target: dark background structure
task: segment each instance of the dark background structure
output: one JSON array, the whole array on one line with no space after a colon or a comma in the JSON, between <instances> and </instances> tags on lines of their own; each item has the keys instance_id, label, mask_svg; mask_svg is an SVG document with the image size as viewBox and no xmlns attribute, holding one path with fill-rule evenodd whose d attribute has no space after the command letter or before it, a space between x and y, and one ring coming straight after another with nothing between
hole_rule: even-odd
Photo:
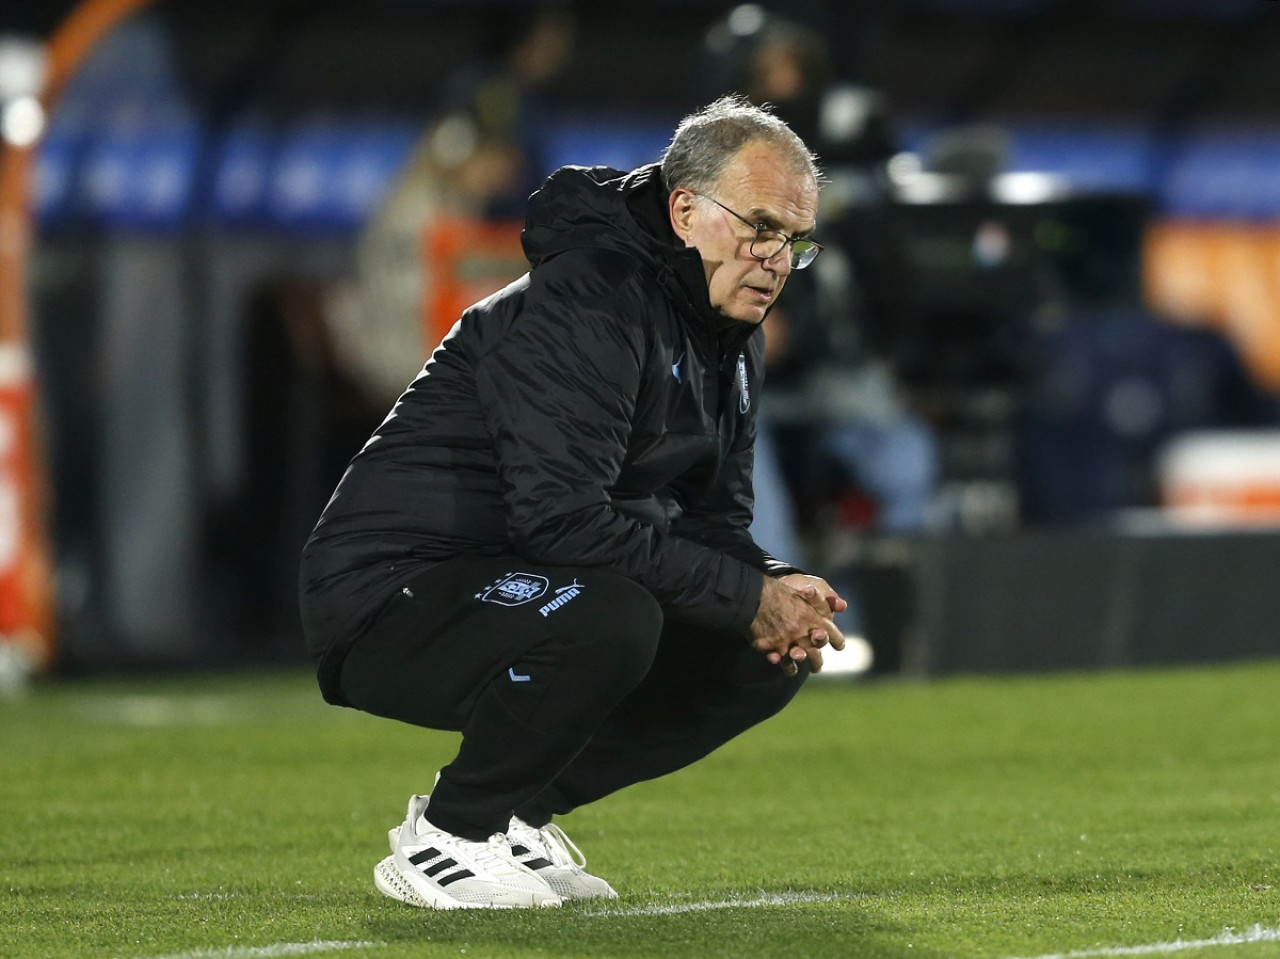
<instances>
[{"instance_id":1,"label":"dark background structure","mask_svg":"<svg viewBox=\"0 0 1280 959\"><path fill-rule=\"evenodd\" d=\"M1280 652L1264 596L1271 529L1218 530L1210 541L1164 522L1157 469L1162 450L1182 433L1205 428L1267 431L1278 424L1280 314L1255 313L1252 328L1197 314L1146 319L1153 234L1245 228L1265 241L1280 214L1280 4L1266 0L811 0L746 6L705 0L550 4L429 0L162 0L116 32L83 67L50 119L33 198L40 231L31 286L52 467L63 671L299 661L292 579L296 553L343 467L388 405L347 357L343 328L371 225L475 65L499 62L539 14L572 22L572 51L529 101L526 172L535 181L561 162L635 164L655 158L679 116L733 84L752 15L785 19L816 31L829 45L831 81L861 92L874 107L884 155L855 164L882 193L830 235L870 255L860 336L887 362L937 438L941 474L929 522L903 537L876 529L874 498L815 454L806 434L782 432L787 482L811 562L861 585L863 620L887 670L944 671L1102 665L1215 658L1213 621L1222 622L1233 657ZM924 203L905 194L901 171L969 175L978 163L994 174L1053 176L1066 192L1032 202L1001 200L984 189ZM0 35L47 37L74 4L9 0L0 14ZM1198 570L1197 616L1159 617L1188 569ZM966 604L1003 590L1020 612L985 620ZM391 375L406 383L425 357L426 346ZM1078 598L1112 614L1061 616ZM1102 575L1134 556L1151 573ZM1171 634L1167 647L1141 625L1155 621ZM996 260L978 256L994 234Z\"/></svg>"}]
</instances>

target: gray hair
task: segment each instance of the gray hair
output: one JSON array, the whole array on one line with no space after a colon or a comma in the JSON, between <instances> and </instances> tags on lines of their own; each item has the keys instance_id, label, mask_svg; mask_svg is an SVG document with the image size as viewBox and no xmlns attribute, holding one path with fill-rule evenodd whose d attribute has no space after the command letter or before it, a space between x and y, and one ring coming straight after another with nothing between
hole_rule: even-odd
<instances>
[{"instance_id":1,"label":"gray hair","mask_svg":"<svg viewBox=\"0 0 1280 959\"><path fill-rule=\"evenodd\" d=\"M683 118L661 158L662 179L667 192L683 187L700 193L713 191L728 161L749 142L760 141L777 148L784 160L797 175L812 177L816 183L822 183L822 175L816 158L796 133L766 108L754 105L742 96L727 95Z\"/></svg>"}]
</instances>

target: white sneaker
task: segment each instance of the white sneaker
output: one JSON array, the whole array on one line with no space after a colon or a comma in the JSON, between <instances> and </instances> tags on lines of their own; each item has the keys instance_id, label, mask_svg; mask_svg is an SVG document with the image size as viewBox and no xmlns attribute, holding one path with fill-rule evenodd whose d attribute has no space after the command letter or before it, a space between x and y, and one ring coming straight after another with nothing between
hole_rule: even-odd
<instances>
[{"instance_id":1,"label":"white sneaker","mask_svg":"<svg viewBox=\"0 0 1280 959\"><path fill-rule=\"evenodd\" d=\"M562 900L541 877L515 860L506 836L498 832L486 842L470 841L431 826L422 816L429 797L414 796L410 799L405 823L389 833L393 853L381 861L374 870L375 885L384 895L418 907L438 909L487 908L514 908L561 905Z\"/></svg>"},{"instance_id":2,"label":"white sneaker","mask_svg":"<svg viewBox=\"0 0 1280 959\"><path fill-rule=\"evenodd\" d=\"M585 871L586 858L558 825L550 824L538 829L513 815L507 833L514 859L536 873L564 900L615 899L618 895L608 882Z\"/></svg>"}]
</instances>

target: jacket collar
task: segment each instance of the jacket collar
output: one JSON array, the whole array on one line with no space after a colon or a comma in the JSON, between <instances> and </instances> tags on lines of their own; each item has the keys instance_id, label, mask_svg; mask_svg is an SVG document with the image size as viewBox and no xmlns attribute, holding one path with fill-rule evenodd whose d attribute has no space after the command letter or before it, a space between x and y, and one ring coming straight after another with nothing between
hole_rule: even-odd
<instances>
[{"instance_id":1,"label":"jacket collar","mask_svg":"<svg viewBox=\"0 0 1280 959\"><path fill-rule=\"evenodd\" d=\"M683 246L671 227L667 204L668 193L662 181L659 163L650 163L627 173L605 167L565 167L555 171L530 199L522 242L532 266L567 249L588 247L622 249L651 263L665 295L692 326L713 342L742 344L754 329L751 324L735 323L725 331L718 330L721 317L710 305L704 268L698 251Z\"/></svg>"}]
</instances>

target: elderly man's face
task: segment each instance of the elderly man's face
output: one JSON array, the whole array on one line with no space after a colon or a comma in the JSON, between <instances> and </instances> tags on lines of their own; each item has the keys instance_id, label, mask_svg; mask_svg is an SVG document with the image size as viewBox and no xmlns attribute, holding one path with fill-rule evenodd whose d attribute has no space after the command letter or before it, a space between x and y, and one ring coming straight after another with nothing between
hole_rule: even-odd
<instances>
[{"instance_id":1,"label":"elderly man's face","mask_svg":"<svg viewBox=\"0 0 1280 959\"><path fill-rule=\"evenodd\" d=\"M752 228L715 203L686 190L675 190L670 200L673 229L688 247L698 248L706 273L710 303L727 320L759 324L776 300L791 270L789 245L768 260L759 260L750 251L755 234ZM711 198L753 223L759 223L792 236L805 236L814 229L818 200L818 186L811 176L796 174L777 149L759 140L744 145L727 165Z\"/></svg>"}]
</instances>

